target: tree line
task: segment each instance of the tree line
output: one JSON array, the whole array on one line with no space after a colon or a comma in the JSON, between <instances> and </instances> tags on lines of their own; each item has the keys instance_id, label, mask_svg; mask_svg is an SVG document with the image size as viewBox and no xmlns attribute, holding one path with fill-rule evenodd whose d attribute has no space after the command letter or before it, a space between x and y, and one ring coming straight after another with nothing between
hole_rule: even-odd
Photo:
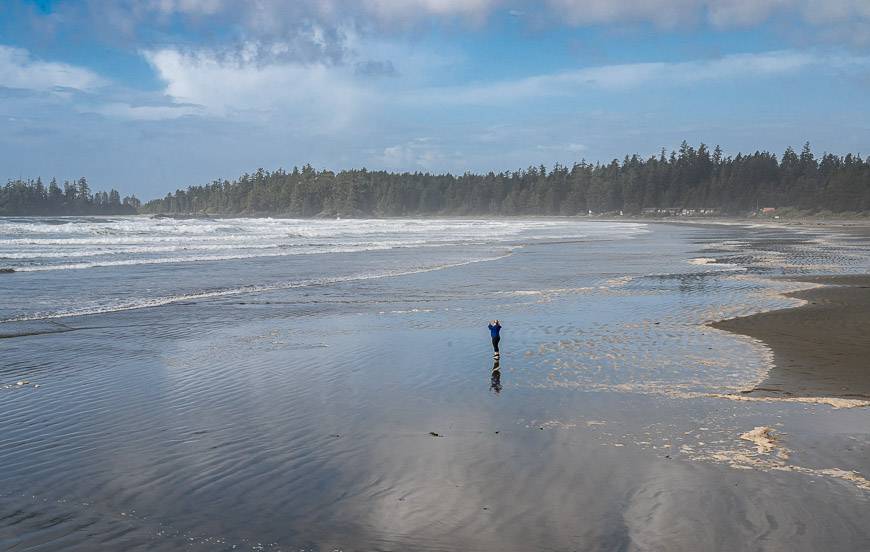
<instances>
[{"instance_id":1,"label":"tree line","mask_svg":"<svg viewBox=\"0 0 870 552\"><path fill-rule=\"evenodd\" d=\"M332 216L506 215L566 215L612 213L638 214L659 209L709 209L725 215L745 214L766 207L791 207L810 212L870 211L870 159L851 154L842 156L826 153L817 159L807 143L799 154L789 147L780 158L765 151L726 157L717 145L712 151L704 143L696 148L684 142L678 150L645 158L634 155L607 164L580 162L569 168L558 164L550 170L543 166L508 172L463 175L358 170L330 171L305 167L269 172L262 169L232 181L216 181L204 186L192 186L144 204L140 212L176 214L273 214L299 217Z\"/></svg>"},{"instance_id":2,"label":"tree line","mask_svg":"<svg viewBox=\"0 0 870 552\"><path fill-rule=\"evenodd\" d=\"M337 216L518 215L564 215L617 213L634 214L672 210L698 210L725 215L743 215L766 207L790 207L806 212L870 212L870 159L852 154L842 156L826 153L817 158L806 143L799 154L789 147L781 156L765 151L726 157L718 146L710 150L704 143L695 148L684 141L678 151L642 158L636 154L604 164L581 161L570 167L558 165L548 170L544 165L516 171L455 175L447 173L370 171L365 169L339 171L317 170L309 165L289 171L281 169L271 172L261 169L232 181L223 180L179 190L140 206L136 197L120 199L117 192L91 194L84 179L59 187L54 180L46 189L39 181L11 181L0 192L0 214L114 214L131 212L173 214L274 215L298 217Z\"/></svg>"},{"instance_id":3,"label":"tree line","mask_svg":"<svg viewBox=\"0 0 870 552\"><path fill-rule=\"evenodd\" d=\"M134 195L122 199L118 191L112 188L109 192L99 191L92 193L86 179L82 177L77 181L64 181L62 188L54 177L46 187L41 179L31 180L10 180L0 190L0 216L59 215L113 215L136 214L142 203Z\"/></svg>"}]
</instances>

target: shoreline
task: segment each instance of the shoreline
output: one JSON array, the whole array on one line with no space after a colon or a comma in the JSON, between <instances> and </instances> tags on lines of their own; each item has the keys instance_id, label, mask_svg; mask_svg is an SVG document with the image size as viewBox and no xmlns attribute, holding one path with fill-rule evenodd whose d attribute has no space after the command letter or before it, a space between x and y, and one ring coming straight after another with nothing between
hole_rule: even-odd
<instances>
[{"instance_id":1,"label":"shoreline","mask_svg":"<svg viewBox=\"0 0 870 552\"><path fill-rule=\"evenodd\" d=\"M761 384L743 394L758 397L833 397L851 399L870 399L870 334L867 330L870 326L870 274L799 277L788 279L792 281L820 284L820 287L784 294L806 302L801 306L713 322L711 327L758 339L771 349L774 357L774 364Z\"/></svg>"},{"instance_id":2,"label":"shoreline","mask_svg":"<svg viewBox=\"0 0 870 552\"><path fill-rule=\"evenodd\" d=\"M710 327L759 340L770 350L773 358L771 366L761 383L732 397L741 400L827 401L857 403L852 406L866 406L870 396L870 327L870 274L817 274L805 276L773 277L773 279L815 284L812 288L780 294L785 297L801 300L801 305L707 323ZM732 226L749 226L788 229L796 232L818 230L837 233L849 240L870 240L870 222L859 219L808 218L780 220L760 219L730 219L712 218L706 221L671 218L659 223L712 228Z\"/></svg>"},{"instance_id":3,"label":"shoreline","mask_svg":"<svg viewBox=\"0 0 870 552\"><path fill-rule=\"evenodd\" d=\"M301 217L279 212L213 213L141 213L105 214L30 214L0 215L0 219L10 218L110 218L131 216L155 219L185 220L208 219L228 220L239 219L333 220L337 218L344 220L477 220L481 219L534 220L575 220L591 222L677 224L700 226L754 225L759 226L798 228L844 228L870 231L870 213L841 217L818 217L810 216L775 219L771 217L721 216L702 216L650 217L633 215L615 216L578 214L576 215L504 214L479 213L475 214L436 214L399 216L395 215L386 216L372 213L364 215L341 214L337 216L330 215Z\"/></svg>"}]
</instances>

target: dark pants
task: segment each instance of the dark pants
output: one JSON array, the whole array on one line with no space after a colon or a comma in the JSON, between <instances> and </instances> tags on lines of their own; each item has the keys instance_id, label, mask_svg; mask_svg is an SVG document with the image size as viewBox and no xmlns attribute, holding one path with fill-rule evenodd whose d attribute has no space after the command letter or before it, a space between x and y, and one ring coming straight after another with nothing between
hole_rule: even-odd
<instances>
[{"instance_id":1,"label":"dark pants","mask_svg":"<svg viewBox=\"0 0 870 552\"><path fill-rule=\"evenodd\" d=\"M492 337L492 343L494 351L495 352L499 352L499 348L498 343L499 345L500 337L498 336L494 336L496 337Z\"/></svg>"}]
</instances>

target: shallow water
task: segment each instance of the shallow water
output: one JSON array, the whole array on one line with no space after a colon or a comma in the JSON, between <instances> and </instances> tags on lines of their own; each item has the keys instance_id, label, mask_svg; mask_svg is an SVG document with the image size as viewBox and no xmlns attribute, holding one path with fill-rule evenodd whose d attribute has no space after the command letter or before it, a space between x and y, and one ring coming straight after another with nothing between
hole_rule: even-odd
<instances>
[{"instance_id":1,"label":"shallow water","mask_svg":"<svg viewBox=\"0 0 870 552\"><path fill-rule=\"evenodd\" d=\"M824 405L734 401L716 397L752 386L764 377L770 358L762 344L703 326L708 321L797 304L777 294L799 284L770 280L771 275L867 270L867 244L844 237L778 229L545 221L163 221L126 219L5 220L0 263L22 272L0 275L0 402L0 548L15 550L138 550L420 550L709 549L856 550L870 542L866 514L870 492L859 479L870 476L868 409L834 410ZM757 426L771 426L789 458L763 454L739 436ZM495 388L486 322L497 316L504 324L499 386ZM225 250L173 249L156 244L239 246L247 257L229 259ZM262 257L252 245L281 247L293 253Z\"/></svg>"}]
</instances>

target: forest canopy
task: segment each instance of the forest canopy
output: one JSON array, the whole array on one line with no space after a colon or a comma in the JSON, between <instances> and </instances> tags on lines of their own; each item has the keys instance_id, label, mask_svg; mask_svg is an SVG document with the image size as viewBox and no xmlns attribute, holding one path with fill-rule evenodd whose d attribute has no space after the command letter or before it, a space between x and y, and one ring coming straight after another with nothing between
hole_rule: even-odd
<instances>
[{"instance_id":1,"label":"forest canopy","mask_svg":"<svg viewBox=\"0 0 870 552\"><path fill-rule=\"evenodd\" d=\"M134 196L121 198L119 192L114 189L92 193L86 179L82 177L77 181L64 181L62 188L53 178L46 187L41 179L9 181L4 187L0 188L0 216L25 215L105 215L136 214L141 202Z\"/></svg>"},{"instance_id":2,"label":"forest canopy","mask_svg":"<svg viewBox=\"0 0 870 552\"><path fill-rule=\"evenodd\" d=\"M232 181L217 181L205 186L192 186L143 205L142 213L275 214L299 217L332 216L519 215L568 215L622 212L633 215L660 209L702 209L724 214L744 214L764 207L791 207L807 211L870 211L870 158L864 160L858 155L839 156L827 153L817 159L807 143L799 154L789 147L780 158L766 151L725 157L718 146L711 150L703 144L695 148L684 142L679 150L643 159L636 154L608 164L580 162L570 167L531 167L519 171L461 175L358 170L318 171L308 165L288 171L257 171Z\"/></svg>"},{"instance_id":3,"label":"forest canopy","mask_svg":"<svg viewBox=\"0 0 870 552\"><path fill-rule=\"evenodd\" d=\"M516 171L483 174L467 173L460 175L411 172L396 173L361 169L340 171L318 170L308 165L288 171L281 169L271 172L261 169L232 181L224 180L180 190L141 205L135 196L122 199L116 191L91 193L84 178L58 186L54 179L46 188L41 181L10 181L0 192L0 215L161 213L168 214L276 215L298 217L335 216L530 215L565 215L614 213L637 214L681 210L739 216L764 208L792 208L807 212L829 211L837 213L870 211L870 160L850 153L842 156L826 153L817 158L806 143L800 153L788 147L781 157L765 151L726 157L718 146L710 150L704 143L695 148L684 141L678 151L642 158L635 154L606 164L581 161L570 167L558 165L548 170L544 165Z\"/></svg>"}]
</instances>

